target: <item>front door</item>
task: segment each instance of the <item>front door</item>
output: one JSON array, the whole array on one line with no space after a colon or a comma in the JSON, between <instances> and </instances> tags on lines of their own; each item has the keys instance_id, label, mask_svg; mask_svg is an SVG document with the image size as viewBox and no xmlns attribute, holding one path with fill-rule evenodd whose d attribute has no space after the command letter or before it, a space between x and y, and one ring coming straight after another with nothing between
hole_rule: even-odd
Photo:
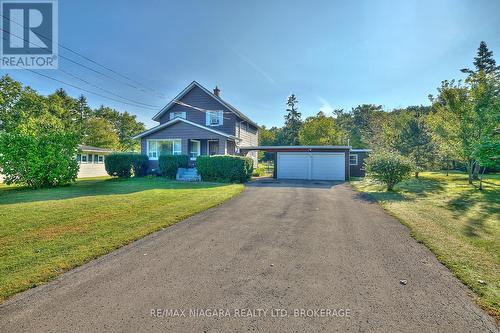
<instances>
[{"instance_id":1,"label":"front door","mask_svg":"<svg viewBox=\"0 0 500 333\"><path fill-rule=\"evenodd\" d=\"M209 141L208 142L208 149L209 155L217 155L219 152L219 146L218 141L215 141L211 140Z\"/></svg>"}]
</instances>

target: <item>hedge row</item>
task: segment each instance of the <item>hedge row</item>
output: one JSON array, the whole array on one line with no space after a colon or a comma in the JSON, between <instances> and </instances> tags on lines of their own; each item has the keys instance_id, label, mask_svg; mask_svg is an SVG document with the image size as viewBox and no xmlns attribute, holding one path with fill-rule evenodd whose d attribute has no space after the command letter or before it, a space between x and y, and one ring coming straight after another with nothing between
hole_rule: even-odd
<instances>
[{"instance_id":1,"label":"hedge row","mask_svg":"<svg viewBox=\"0 0 500 333\"><path fill-rule=\"evenodd\" d=\"M148 159L147 155L145 155L134 153L113 153L105 157L105 168L107 172L110 176L117 176L122 178L126 178L131 177L132 173L136 176L145 176L147 172L148 166Z\"/></svg>"},{"instance_id":2,"label":"hedge row","mask_svg":"<svg viewBox=\"0 0 500 333\"><path fill-rule=\"evenodd\" d=\"M250 158L237 156L223 155L219 155L215 156L199 156L196 161L196 166L199 174L200 174L203 181L230 182L236 182L241 183L250 180L253 170L253 160Z\"/></svg>"},{"instance_id":3,"label":"hedge row","mask_svg":"<svg viewBox=\"0 0 500 333\"><path fill-rule=\"evenodd\" d=\"M159 157L159 167L162 175L167 177L175 180L178 168L188 168L189 157L186 155L163 155Z\"/></svg>"}]
</instances>

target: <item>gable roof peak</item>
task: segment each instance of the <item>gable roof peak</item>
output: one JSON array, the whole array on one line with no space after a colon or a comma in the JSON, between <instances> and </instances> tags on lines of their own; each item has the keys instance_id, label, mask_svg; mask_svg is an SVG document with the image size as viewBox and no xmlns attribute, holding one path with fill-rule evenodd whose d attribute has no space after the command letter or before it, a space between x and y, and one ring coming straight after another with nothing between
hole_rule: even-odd
<instances>
[{"instance_id":1,"label":"gable roof peak","mask_svg":"<svg viewBox=\"0 0 500 333\"><path fill-rule=\"evenodd\" d=\"M176 104L176 100L177 101L181 99L190 91L196 86L220 103L232 112L242 119L258 128L258 125L248 117L240 111L233 106L222 99L219 95L219 93L215 94L216 90L220 91L216 85L213 93L207 89L194 79L188 86L184 89L173 99L152 118L152 119L159 122L160 117L168 111L172 106Z\"/></svg>"}]
</instances>

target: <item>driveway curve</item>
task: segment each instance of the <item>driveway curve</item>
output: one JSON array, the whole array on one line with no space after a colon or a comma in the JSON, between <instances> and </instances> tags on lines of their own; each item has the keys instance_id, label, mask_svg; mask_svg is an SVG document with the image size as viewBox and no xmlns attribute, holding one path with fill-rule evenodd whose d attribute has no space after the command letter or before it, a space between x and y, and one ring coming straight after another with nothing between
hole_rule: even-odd
<instances>
[{"instance_id":1,"label":"driveway curve","mask_svg":"<svg viewBox=\"0 0 500 333\"><path fill-rule=\"evenodd\" d=\"M497 324L474 303L471 292L464 286L423 246L410 237L408 229L387 214L376 204L363 199L345 183L299 182L265 182L250 183L242 194L227 202L118 250L62 275L58 280L18 295L0 306L0 332L86 331L137 332L150 331L193 332L247 331L344 332L497 332Z\"/></svg>"}]
</instances>

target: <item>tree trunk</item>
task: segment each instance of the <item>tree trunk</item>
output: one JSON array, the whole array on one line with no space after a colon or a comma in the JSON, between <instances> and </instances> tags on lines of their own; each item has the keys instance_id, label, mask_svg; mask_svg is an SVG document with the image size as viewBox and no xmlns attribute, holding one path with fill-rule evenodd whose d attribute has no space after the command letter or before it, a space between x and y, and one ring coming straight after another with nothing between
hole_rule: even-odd
<instances>
[{"instance_id":1,"label":"tree trunk","mask_svg":"<svg viewBox=\"0 0 500 333\"><path fill-rule=\"evenodd\" d=\"M419 177L419 173L417 170L415 173L415 178L418 179Z\"/></svg>"},{"instance_id":2,"label":"tree trunk","mask_svg":"<svg viewBox=\"0 0 500 333\"><path fill-rule=\"evenodd\" d=\"M480 178L479 190L483 190L483 176L486 168L484 166L483 169L481 173Z\"/></svg>"},{"instance_id":3,"label":"tree trunk","mask_svg":"<svg viewBox=\"0 0 500 333\"><path fill-rule=\"evenodd\" d=\"M472 176L474 163L472 161L468 161L467 165L466 163L466 168L468 175L468 183L472 185L473 183L473 178Z\"/></svg>"},{"instance_id":4,"label":"tree trunk","mask_svg":"<svg viewBox=\"0 0 500 333\"><path fill-rule=\"evenodd\" d=\"M477 163L475 163L473 169L473 174L472 176L473 180L478 180L479 178L480 165Z\"/></svg>"}]
</instances>

